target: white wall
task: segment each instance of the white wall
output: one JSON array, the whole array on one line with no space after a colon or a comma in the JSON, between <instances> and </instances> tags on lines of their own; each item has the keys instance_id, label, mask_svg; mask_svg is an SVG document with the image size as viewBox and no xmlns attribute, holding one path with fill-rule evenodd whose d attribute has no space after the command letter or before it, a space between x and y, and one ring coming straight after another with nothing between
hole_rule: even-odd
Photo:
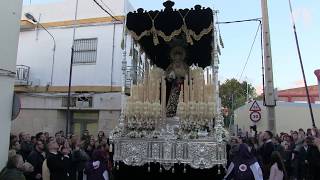
<instances>
[{"instance_id":1,"label":"white wall","mask_svg":"<svg viewBox=\"0 0 320 180\"><path fill-rule=\"evenodd\" d=\"M298 103L278 102L276 108L276 125L277 133L284 132L290 132L290 130L299 130L297 129L302 128L305 130L312 127L311 119L307 103ZM240 129L248 131L250 126L253 124L249 118L249 110L252 104L252 103L243 106L239 108L235 112L235 125L237 124ZM258 131L262 131L267 130L268 126L266 109L263 105L262 102L258 102L262 110L261 112L262 118L257 124ZM316 125L319 126L320 124L320 104L312 104L314 115Z\"/></svg>"},{"instance_id":2,"label":"white wall","mask_svg":"<svg viewBox=\"0 0 320 180\"><path fill-rule=\"evenodd\" d=\"M31 109L38 110L36 109L47 110L61 110L66 109L66 107L62 107L62 97L67 98L66 94L55 94L53 95L36 93L32 94L25 93L23 94L19 94L21 102L21 108L24 109ZM114 110L119 111L121 108L120 99L121 101L121 93L100 93L98 94L92 94L93 100L93 106L90 110ZM76 109L74 108L72 107L72 109Z\"/></svg>"},{"instance_id":3,"label":"white wall","mask_svg":"<svg viewBox=\"0 0 320 180\"><path fill-rule=\"evenodd\" d=\"M17 48L19 36L19 28L20 30L19 20L21 15L22 1L18 0L0 0L0 20L1 24L0 35L1 42L0 43L0 55L1 53L0 62L0 69L3 69L15 72L15 68L17 52ZM1 144L0 147L0 170L5 166L8 156L9 141L10 129L11 117L12 101L13 89L14 77L11 77L0 75L0 139Z\"/></svg>"},{"instance_id":4,"label":"white wall","mask_svg":"<svg viewBox=\"0 0 320 180\"><path fill-rule=\"evenodd\" d=\"M65 111L54 110L42 109L22 109L17 119L16 119L12 122L11 133L18 135L21 132L26 132L32 134L30 135L34 135L38 132L42 132L44 131L49 132L49 134L54 137L54 133L58 131L59 130L65 130L66 122L65 120L66 116Z\"/></svg>"},{"instance_id":5,"label":"white wall","mask_svg":"<svg viewBox=\"0 0 320 180\"><path fill-rule=\"evenodd\" d=\"M123 30L123 24L103 23L82 27L77 27L75 33L75 39L86 38L98 38L97 62L94 64L73 65L72 86L81 85L86 86L90 85L95 86L121 86L122 80L121 62L123 58L122 53L121 45ZM34 29L27 31L20 32L20 37L17 64L30 66L30 81L35 85L43 86L50 84L51 74L51 70L53 63L53 40L45 30L39 28L38 33ZM73 35L73 27L62 27L48 28L48 31L55 37L56 43L55 59L52 86L64 86L68 85L69 69L71 55L71 51ZM41 22L52 22L68 20L74 20L74 14L73 7L75 4L75 0L66 0L61 2L47 4L24 6L23 11L32 13L37 19L41 12ZM107 17L106 13L97 7L93 1L79 0L79 4L78 19L88 18ZM124 1L120 0L108 5L116 15L124 15L123 8ZM113 68L112 67L113 31L115 25L115 34ZM129 37L128 39L128 55L131 44ZM111 72L113 72L113 79L111 83ZM131 4L128 4L130 10L132 10ZM23 15L21 19L26 19ZM130 57L128 57L128 65Z\"/></svg>"},{"instance_id":6,"label":"white wall","mask_svg":"<svg viewBox=\"0 0 320 180\"><path fill-rule=\"evenodd\" d=\"M41 22L52 22L57 21L74 20L76 4L76 0L63 0L65 1L60 1L53 3L45 3L33 5L25 5L23 8L22 20L26 18L23 15L24 13L29 12L33 14L35 18L38 18L41 13ZM78 19L94 18L99 17L105 17L109 15L102 10L91 0L79 0L78 9ZM107 6L112 10L112 14L110 10L110 12L113 16L117 16L124 15L126 11L132 11L133 9L132 5L126 1L126 10L124 10L124 4L126 0L110 0L104 1ZM98 2L103 5L99 0Z\"/></svg>"},{"instance_id":7,"label":"white wall","mask_svg":"<svg viewBox=\"0 0 320 180\"><path fill-rule=\"evenodd\" d=\"M24 94L20 94L21 104L22 109L18 117L12 122L11 131L12 133L17 134L22 131L27 132L33 135L36 133L34 132L46 131L53 135L57 130L65 130L66 108L61 106L62 104L62 94L52 94L54 95L35 93L37 94L30 94L26 93ZM102 130L108 133L114 128L120 116L121 106L121 93L103 93L99 94L93 94L93 108L75 108L73 107L70 109L79 111L80 110L88 111L92 110L99 111L99 130Z\"/></svg>"},{"instance_id":8,"label":"white wall","mask_svg":"<svg viewBox=\"0 0 320 180\"><path fill-rule=\"evenodd\" d=\"M100 26L82 27L77 28L76 33L76 39L81 38L98 38L97 60L95 64L90 64L74 65L73 68L72 85L111 85L111 77L112 65L113 29L113 23ZM51 74L51 70L53 62L52 58L53 50L53 42L49 35L45 31L41 30L36 41L36 31L26 31L20 33L20 37L18 55L17 64L26 65L30 67L30 80L35 85L45 86L50 82ZM72 43L73 29L71 28L53 28L48 30L52 33L56 40L56 47L52 86L58 86L68 85L69 69ZM113 68L113 85L117 86L121 86L121 71L122 51L121 46L122 32L123 24L116 24L115 33L114 63Z\"/></svg>"}]
</instances>

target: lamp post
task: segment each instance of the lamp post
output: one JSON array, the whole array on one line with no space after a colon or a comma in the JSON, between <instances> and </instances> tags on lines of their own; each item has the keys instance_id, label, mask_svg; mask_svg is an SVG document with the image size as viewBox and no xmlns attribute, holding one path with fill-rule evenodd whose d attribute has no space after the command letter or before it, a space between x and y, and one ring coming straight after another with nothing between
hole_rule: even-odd
<instances>
[{"instance_id":1,"label":"lamp post","mask_svg":"<svg viewBox=\"0 0 320 180\"><path fill-rule=\"evenodd\" d=\"M73 33L72 40L71 55L69 69L69 75L68 86L67 103L66 121L66 135L68 134L70 130L69 125L70 127L71 117L71 112L70 108L71 104L71 94L72 76L73 68L74 50L74 46L76 31L77 20L78 10L79 0L76 0L75 5L75 11L73 25Z\"/></svg>"},{"instance_id":2,"label":"lamp post","mask_svg":"<svg viewBox=\"0 0 320 180\"><path fill-rule=\"evenodd\" d=\"M25 13L25 16L26 18L34 23L36 23L40 25L50 36L52 39L54 44L53 48L52 61L51 71L50 84L52 87L53 79L53 74L55 59L56 43L54 36L39 22L35 19L33 15L29 13Z\"/></svg>"}]
</instances>

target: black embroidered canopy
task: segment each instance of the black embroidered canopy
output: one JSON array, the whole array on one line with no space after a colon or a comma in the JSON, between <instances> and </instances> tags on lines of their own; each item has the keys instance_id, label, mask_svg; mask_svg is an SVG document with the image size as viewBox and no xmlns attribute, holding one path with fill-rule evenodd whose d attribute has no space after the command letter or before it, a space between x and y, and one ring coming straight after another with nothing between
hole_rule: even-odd
<instances>
[{"instance_id":1,"label":"black embroidered canopy","mask_svg":"<svg viewBox=\"0 0 320 180\"><path fill-rule=\"evenodd\" d=\"M164 3L165 9L160 11L144 11L141 7L136 11L128 13L126 25L128 30L132 36L134 40L138 42L152 63L164 69L166 69L170 63L169 54L171 48L179 43L180 46L185 46L187 53L187 61L188 65L194 64L204 68L211 65L212 57L211 57L213 46L213 11L209 8L204 8L197 4L194 8L188 9L178 9L180 10L173 9L174 2L170 1Z\"/></svg>"}]
</instances>

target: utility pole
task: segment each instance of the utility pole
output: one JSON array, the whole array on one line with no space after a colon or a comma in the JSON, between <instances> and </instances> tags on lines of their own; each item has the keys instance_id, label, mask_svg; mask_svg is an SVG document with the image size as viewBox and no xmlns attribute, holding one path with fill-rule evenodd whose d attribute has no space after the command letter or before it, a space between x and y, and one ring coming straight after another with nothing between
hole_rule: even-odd
<instances>
[{"instance_id":1,"label":"utility pole","mask_svg":"<svg viewBox=\"0 0 320 180\"><path fill-rule=\"evenodd\" d=\"M264 94L265 98L265 105L267 110L268 128L271 132L276 133L276 125L275 110L276 102L274 88L273 74L272 59L271 49L270 34L269 24L268 9L267 0L261 0L262 15L262 19L263 41L264 53L265 74L265 90Z\"/></svg>"}]
</instances>

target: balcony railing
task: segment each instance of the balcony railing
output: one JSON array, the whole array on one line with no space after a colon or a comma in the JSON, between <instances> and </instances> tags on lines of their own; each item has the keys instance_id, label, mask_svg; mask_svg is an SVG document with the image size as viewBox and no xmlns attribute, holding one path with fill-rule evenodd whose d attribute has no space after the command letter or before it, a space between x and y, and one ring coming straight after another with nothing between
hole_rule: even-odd
<instances>
[{"instance_id":1,"label":"balcony railing","mask_svg":"<svg viewBox=\"0 0 320 180\"><path fill-rule=\"evenodd\" d=\"M23 65L17 65L16 68L16 72L15 85L29 85L29 79L30 71L30 67Z\"/></svg>"}]
</instances>

